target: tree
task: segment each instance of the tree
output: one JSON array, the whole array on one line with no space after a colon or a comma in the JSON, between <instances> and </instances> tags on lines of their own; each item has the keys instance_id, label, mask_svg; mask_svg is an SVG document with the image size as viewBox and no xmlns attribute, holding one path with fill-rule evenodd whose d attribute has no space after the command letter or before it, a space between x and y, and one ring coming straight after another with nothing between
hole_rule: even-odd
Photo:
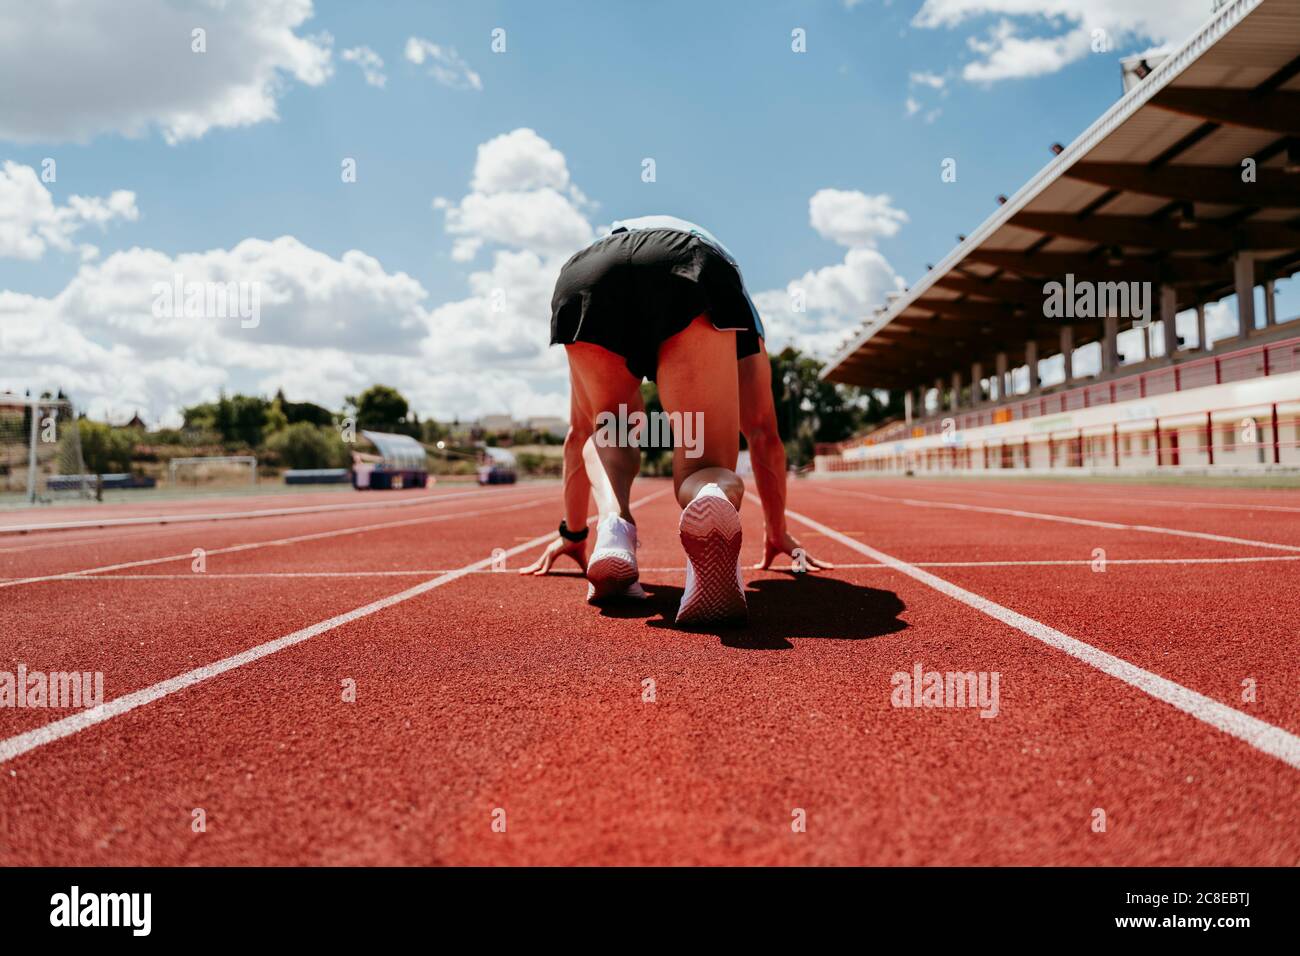
<instances>
[{"instance_id":1,"label":"tree","mask_svg":"<svg viewBox=\"0 0 1300 956\"><path fill-rule=\"evenodd\" d=\"M858 388L824 381L819 376L825 364L789 346L776 354L769 354L772 370L772 389L780 433L791 462L800 466L812 460L816 444L842 441L885 416L884 406L872 395Z\"/></svg>"},{"instance_id":2,"label":"tree","mask_svg":"<svg viewBox=\"0 0 1300 956\"><path fill-rule=\"evenodd\" d=\"M328 426L334 424L334 414L328 409L310 402L291 402L285 398L282 388L276 392L274 402L278 402L289 425L299 422L308 422L315 425Z\"/></svg>"},{"instance_id":3,"label":"tree","mask_svg":"<svg viewBox=\"0 0 1300 956\"><path fill-rule=\"evenodd\" d=\"M406 433L410 424L406 419L409 411L409 403L396 389L376 383L357 396L348 396L345 400L356 412L357 425L384 431Z\"/></svg>"},{"instance_id":4,"label":"tree","mask_svg":"<svg viewBox=\"0 0 1300 956\"><path fill-rule=\"evenodd\" d=\"M104 423L81 418L77 423L84 462L88 471L95 474L118 473L130 472L137 433L124 429L116 429Z\"/></svg>"},{"instance_id":5,"label":"tree","mask_svg":"<svg viewBox=\"0 0 1300 956\"><path fill-rule=\"evenodd\" d=\"M265 444L267 450L277 455L286 466L299 469L312 468L344 467L350 459L350 453L338 432L332 427L314 425L308 422L296 422L270 435Z\"/></svg>"},{"instance_id":6,"label":"tree","mask_svg":"<svg viewBox=\"0 0 1300 956\"><path fill-rule=\"evenodd\" d=\"M223 391L215 403L204 403L182 409L185 428L205 429L218 432L226 443L257 447L263 440L270 405L264 398L237 394L227 397Z\"/></svg>"}]
</instances>

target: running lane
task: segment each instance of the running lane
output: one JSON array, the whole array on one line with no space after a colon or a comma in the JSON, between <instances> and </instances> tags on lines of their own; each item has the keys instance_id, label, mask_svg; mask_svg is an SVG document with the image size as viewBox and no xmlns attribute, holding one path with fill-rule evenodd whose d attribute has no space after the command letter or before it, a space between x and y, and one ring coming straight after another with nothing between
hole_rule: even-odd
<instances>
[{"instance_id":1,"label":"running lane","mask_svg":"<svg viewBox=\"0 0 1300 956\"><path fill-rule=\"evenodd\" d=\"M1290 583L1300 572L1295 553L1135 531L1114 531L995 513L928 508L821 486L809 487L809 508L839 515L847 528L865 520L872 530L867 543L908 562L1006 562L985 567L930 567L939 576L1226 704L1293 731L1300 731L1300 708L1290 690L1300 678L1300 664L1294 651L1295 621L1300 620L1300 595ZM1281 537L1262 522L1236 529L1243 538L1276 541ZM1042 511L1036 500L1021 498L1020 510ZM1054 553L1060 564L1033 565ZM1148 523L1163 526L1163 516L1151 516Z\"/></svg>"},{"instance_id":2,"label":"running lane","mask_svg":"<svg viewBox=\"0 0 1300 956\"><path fill-rule=\"evenodd\" d=\"M0 535L0 593L13 586L14 581L145 561L158 571L161 559L189 564L191 552L198 547L208 553L229 548L258 545L315 535L332 536L346 551L394 528L427 524L433 516L462 515L521 502L555 499L554 489L522 486L507 490L476 490L433 497L396 509L358 510L250 518L234 521L186 523L162 526L114 528ZM344 533L356 528L357 537Z\"/></svg>"},{"instance_id":3,"label":"running lane","mask_svg":"<svg viewBox=\"0 0 1300 956\"><path fill-rule=\"evenodd\" d=\"M255 646L270 636L290 633L432 577L431 573L398 579L378 576L347 577L347 570L403 567L415 570L461 567L490 553L498 540L513 546L518 528L541 534L548 522L554 493L543 491L522 498L486 497L479 506L409 518L400 527L339 536L310 531L314 517L296 517L297 526L285 529L303 539L248 551L208 555L200 572L187 552L181 560L72 579L47 580L0 590L0 658L12 661L11 673L22 664L29 672L72 671L104 674L104 698L112 699ZM38 708L0 707L0 736L6 737L48 722L63 714ZM258 531L256 524L286 519L260 519L242 533L256 542L286 539ZM328 578L288 577L324 565L344 569ZM239 559L249 576L225 577L224 573Z\"/></svg>"},{"instance_id":4,"label":"running lane","mask_svg":"<svg viewBox=\"0 0 1300 956\"><path fill-rule=\"evenodd\" d=\"M1300 856L1294 799L1297 770L896 571L852 568L818 576L747 572L754 623L749 629L683 632L669 623L682 585L678 570L646 573L647 604L599 611L580 602L586 585L574 574L539 579L494 573L472 575L1 764L10 863L944 863L1293 864ZM925 669L998 672L997 717L983 718L978 709L892 707L893 675ZM638 512L645 567L678 566L674 502L663 496ZM837 528L849 526L853 510L794 484L791 505ZM798 531L813 552L842 560L856 555L841 543ZM761 543L761 518L745 508L746 558ZM355 680L355 702L342 699L345 680ZM201 808L207 832L195 833L191 821Z\"/></svg>"}]
</instances>

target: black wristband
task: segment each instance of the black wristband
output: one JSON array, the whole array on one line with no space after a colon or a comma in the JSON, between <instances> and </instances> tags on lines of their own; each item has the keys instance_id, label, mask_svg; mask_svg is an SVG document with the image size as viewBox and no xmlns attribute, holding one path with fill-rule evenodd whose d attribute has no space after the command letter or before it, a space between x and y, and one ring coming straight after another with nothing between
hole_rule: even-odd
<instances>
[{"instance_id":1,"label":"black wristband","mask_svg":"<svg viewBox=\"0 0 1300 956\"><path fill-rule=\"evenodd\" d=\"M589 532L589 527L584 526L581 531L573 532L568 530L566 522L562 518L558 530L561 537L570 542L581 542L587 539Z\"/></svg>"}]
</instances>

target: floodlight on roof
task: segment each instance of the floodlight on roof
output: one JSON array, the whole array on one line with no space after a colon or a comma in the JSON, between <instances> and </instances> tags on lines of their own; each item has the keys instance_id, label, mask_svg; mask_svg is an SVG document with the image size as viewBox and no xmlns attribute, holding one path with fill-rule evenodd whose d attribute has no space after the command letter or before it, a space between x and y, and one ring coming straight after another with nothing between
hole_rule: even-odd
<instances>
[{"instance_id":1,"label":"floodlight on roof","mask_svg":"<svg viewBox=\"0 0 1300 956\"><path fill-rule=\"evenodd\" d=\"M1186 230L1191 230L1196 228L1197 224L1195 215L1194 204L1189 201L1177 204L1173 212L1173 218L1179 228Z\"/></svg>"},{"instance_id":2,"label":"floodlight on roof","mask_svg":"<svg viewBox=\"0 0 1300 956\"><path fill-rule=\"evenodd\" d=\"M1300 173L1300 139L1293 138L1288 142L1286 150L1286 157L1283 168L1284 172L1288 174L1296 174Z\"/></svg>"}]
</instances>

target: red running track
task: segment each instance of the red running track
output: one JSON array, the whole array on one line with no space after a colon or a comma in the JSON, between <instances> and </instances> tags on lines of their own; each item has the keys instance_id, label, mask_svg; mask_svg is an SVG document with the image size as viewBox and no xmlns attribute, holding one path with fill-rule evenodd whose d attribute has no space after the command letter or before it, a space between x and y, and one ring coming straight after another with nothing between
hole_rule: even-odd
<instances>
[{"instance_id":1,"label":"red running track","mask_svg":"<svg viewBox=\"0 0 1300 956\"><path fill-rule=\"evenodd\" d=\"M513 570L532 558L559 512L555 487L522 487L403 507L125 529L0 534L0 667L103 671L106 703L102 711L0 708L0 864L1295 864L1300 861L1300 721L1295 627L1300 619L1300 493L1038 482L934 482L878 479L791 483L792 528L812 553L840 563L828 574L747 571L751 626L689 633L671 623L683 576L674 502L663 481L638 485L645 604L599 611L582 603L586 583L572 571L540 579L492 570L494 548ZM893 707L895 675L923 671L997 674L995 707ZM757 508L745 506L746 561L756 559L763 529ZM205 571L192 571L194 548L205 551Z\"/></svg>"}]
</instances>

